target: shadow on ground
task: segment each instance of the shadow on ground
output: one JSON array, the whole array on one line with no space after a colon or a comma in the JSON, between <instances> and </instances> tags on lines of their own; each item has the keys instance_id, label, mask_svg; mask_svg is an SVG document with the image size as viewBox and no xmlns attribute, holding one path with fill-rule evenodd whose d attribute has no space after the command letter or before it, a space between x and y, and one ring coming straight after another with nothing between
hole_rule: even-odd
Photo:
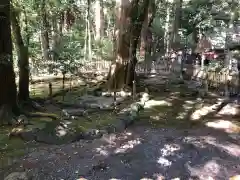
<instances>
[{"instance_id":1,"label":"shadow on ground","mask_svg":"<svg viewBox=\"0 0 240 180\"><path fill-rule=\"evenodd\" d=\"M206 180L204 179L224 180L236 175L240 172L240 145L238 121L239 119L239 107L223 100L216 96L210 96L200 99L198 95L183 84L170 82L166 86L166 83L156 84L144 84L150 91L151 99L145 105L145 110L140 114L139 119L135 126L128 128L125 132L114 134L105 135L100 139L85 141L81 140L77 142L63 145L42 147L32 149L30 153L9 168L4 174L6 175L14 171L24 171L36 179L65 179L74 180L81 177L93 180L117 179L121 180L150 179L172 179L177 178L185 180L196 179Z\"/></svg>"}]
</instances>

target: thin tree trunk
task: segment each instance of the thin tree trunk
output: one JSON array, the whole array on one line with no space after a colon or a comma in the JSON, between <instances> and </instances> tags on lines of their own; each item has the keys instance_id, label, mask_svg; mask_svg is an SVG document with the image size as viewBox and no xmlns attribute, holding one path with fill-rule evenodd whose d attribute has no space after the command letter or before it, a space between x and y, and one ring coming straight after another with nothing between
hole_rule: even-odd
<instances>
[{"instance_id":1,"label":"thin tree trunk","mask_svg":"<svg viewBox=\"0 0 240 180\"><path fill-rule=\"evenodd\" d=\"M96 0L95 5L95 30L96 34L95 39L96 41L100 41L103 35L103 15L102 0Z\"/></svg>"},{"instance_id":2,"label":"thin tree trunk","mask_svg":"<svg viewBox=\"0 0 240 180\"><path fill-rule=\"evenodd\" d=\"M178 31L180 27L181 18L182 14L182 4L183 0L175 0L175 15L173 23L173 29L171 41L171 45L173 49L178 48L180 39L178 38L180 38L178 32Z\"/></svg>"},{"instance_id":3,"label":"thin tree trunk","mask_svg":"<svg viewBox=\"0 0 240 180\"><path fill-rule=\"evenodd\" d=\"M49 36L48 32L49 28L47 19L46 8L46 1L44 0L42 0L41 5L40 13L42 22L41 23L41 39L42 51L43 59L46 61L50 60L49 59Z\"/></svg>"},{"instance_id":4,"label":"thin tree trunk","mask_svg":"<svg viewBox=\"0 0 240 180\"><path fill-rule=\"evenodd\" d=\"M13 68L12 53L12 41L11 37L10 16L10 0L1 0L0 3L0 17L1 15L0 22L0 69L0 81L2 85L0 89L0 122L1 124L8 123L12 120L12 115L11 117L12 112L17 114L17 93L15 80L15 76Z\"/></svg>"},{"instance_id":5,"label":"thin tree trunk","mask_svg":"<svg viewBox=\"0 0 240 180\"><path fill-rule=\"evenodd\" d=\"M11 12L11 17L12 31L14 38L15 41L14 41L17 52L18 58L19 76L19 91L18 95L20 101L21 100L25 101L29 99L29 61L28 46L25 45L22 38L20 26L18 20L17 15L14 9L12 9Z\"/></svg>"},{"instance_id":6,"label":"thin tree trunk","mask_svg":"<svg viewBox=\"0 0 240 180\"><path fill-rule=\"evenodd\" d=\"M58 16L54 14L54 13L53 11L52 22L52 38L53 36L52 43L52 57L53 61L57 61L59 58L59 47L61 36L61 32L59 32L58 23L58 18L57 18Z\"/></svg>"},{"instance_id":7,"label":"thin tree trunk","mask_svg":"<svg viewBox=\"0 0 240 180\"><path fill-rule=\"evenodd\" d=\"M170 22L170 14L171 12L170 3L167 4L166 20L165 24L164 39L164 45L166 54L168 54L170 49L170 34L169 30Z\"/></svg>"},{"instance_id":8,"label":"thin tree trunk","mask_svg":"<svg viewBox=\"0 0 240 180\"><path fill-rule=\"evenodd\" d=\"M91 62L92 58L92 51L91 42L92 44L91 39L91 35L90 20L91 22L90 17L90 7L91 5L90 0L88 0L87 16L87 20L88 32L88 58Z\"/></svg>"},{"instance_id":9,"label":"thin tree trunk","mask_svg":"<svg viewBox=\"0 0 240 180\"><path fill-rule=\"evenodd\" d=\"M84 62L86 62L87 58L87 47L88 33L88 22L87 24L88 18L88 14L86 10L85 19L85 30L84 45Z\"/></svg>"},{"instance_id":10,"label":"thin tree trunk","mask_svg":"<svg viewBox=\"0 0 240 180\"><path fill-rule=\"evenodd\" d=\"M228 23L228 28L226 32L225 47L226 54L225 61L225 68L227 69L226 74L225 91L225 96L228 98L230 94L229 89L230 78L230 74L232 69L232 58L230 50L231 36L230 32L228 31L231 29L235 30L234 29L235 14L237 11L236 6L235 8L232 4L231 9L233 13L231 14L230 21Z\"/></svg>"}]
</instances>

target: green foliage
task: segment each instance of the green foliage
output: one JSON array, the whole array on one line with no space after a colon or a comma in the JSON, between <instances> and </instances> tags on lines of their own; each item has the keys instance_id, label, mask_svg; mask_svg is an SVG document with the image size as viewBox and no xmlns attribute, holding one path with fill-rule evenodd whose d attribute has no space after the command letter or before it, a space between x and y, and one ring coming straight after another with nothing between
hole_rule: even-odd
<instances>
[{"instance_id":1,"label":"green foliage","mask_svg":"<svg viewBox=\"0 0 240 180\"><path fill-rule=\"evenodd\" d=\"M22 29L21 33L25 43L29 45L29 53L33 66L44 69L46 64L50 64L56 69L61 69L69 72L73 72L73 69L77 69L84 63L88 62L88 55L86 52L89 47L88 42L89 37L88 37L86 29L87 23L86 14L88 4L86 0L78 1L56 0L51 0L45 1L46 5L45 7L49 26L48 29L50 47L49 51L51 55L55 54L57 58L53 62L51 57L49 62L44 62L42 59L42 53L40 35L40 31L43 27L41 23L41 3L44 1L30 0L14 0L13 4L19 14L20 25ZM231 2L222 0L191 0L189 1L183 1L181 15L181 25L179 32L181 39L181 43L188 43L190 47L193 45L192 36L193 31L200 32L213 32L215 27L217 26L216 20L224 16L228 17L231 11L235 11L235 19L239 19L239 2L235 1ZM104 13L104 36L102 37L100 42L94 41L95 29L95 22L94 5L95 1L90 1L90 16L88 20L90 24L91 40L91 53L92 59L112 60L113 52L113 41L111 35L114 33L115 19L116 18L114 9L115 5L115 1L102 1L101 3ZM170 8L170 34L172 29L172 23L174 19L174 2L155 0L156 10L155 18L152 23L151 29L154 35L154 39L157 39L160 47L163 47L166 20L167 8ZM75 19L75 22L68 31L60 32L60 23L65 16L66 10L70 10ZM53 31L61 36L60 41L53 49ZM139 13L141 9L137 9L132 13L132 18L137 17L137 12ZM57 24L57 29L53 30L52 20L56 20ZM226 20L222 20L222 27Z\"/></svg>"}]
</instances>

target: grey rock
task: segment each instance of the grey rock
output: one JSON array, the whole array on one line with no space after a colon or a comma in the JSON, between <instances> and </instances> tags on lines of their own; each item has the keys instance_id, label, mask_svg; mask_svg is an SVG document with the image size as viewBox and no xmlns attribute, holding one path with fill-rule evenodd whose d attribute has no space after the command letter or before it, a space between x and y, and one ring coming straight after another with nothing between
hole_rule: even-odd
<instances>
[{"instance_id":1,"label":"grey rock","mask_svg":"<svg viewBox=\"0 0 240 180\"><path fill-rule=\"evenodd\" d=\"M29 131L25 132L21 132L21 135L20 135L22 138L23 139L26 141L31 141L35 140L36 136L36 133L32 131Z\"/></svg>"},{"instance_id":2,"label":"grey rock","mask_svg":"<svg viewBox=\"0 0 240 180\"><path fill-rule=\"evenodd\" d=\"M117 121L114 125L116 132L120 132L124 130L126 130L124 129L128 126L127 125L125 121L120 119L120 120Z\"/></svg>"},{"instance_id":3,"label":"grey rock","mask_svg":"<svg viewBox=\"0 0 240 180\"><path fill-rule=\"evenodd\" d=\"M90 139L94 139L101 138L103 134L103 131L101 131L97 129L91 129L89 130L84 133L84 137L82 138L89 140Z\"/></svg>"},{"instance_id":4,"label":"grey rock","mask_svg":"<svg viewBox=\"0 0 240 180\"><path fill-rule=\"evenodd\" d=\"M121 120L122 121L123 121L125 125L125 129L126 128L133 124L134 122L134 118L133 120L132 116L128 116Z\"/></svg>"},{"instance_id":5,"label":"grey rock","mask_svg":"<svg viewBox=\"0 0 240 180\"><path fill-rule=\"evenodd\" d=\"M24 124L25 125L29 124L29 122L28 118L24 115L20 115L17 119L18 123L20 124Z\"/></svg>"},{"instance_id":6,"label":"grey rock","mask_svg":"<svg viewBox=\"0 0 240 180\"><path fill-rule=\"evenodd\" d=\"M60 140L55 134L49 134L43 131L39 131L36 135L35 141L36 140L38 142L49 144L58 144L60 143L59 139Z\"/></svg>"},{"instance_id":7,"label":"grey rock","mask_svg":"<svg viewBox=\"0 0 240 180\"><path fill-rule=\"evenodd\" d=\"M14 172L8 175L8 176L3 179L5 180L30 180L30 176L29 178L26 172Z\"/></svg>"},{"instance_id":8,"label":"grey rock","mask_svg":"<svg viewBox=\"0 0 240 180\"><path fill-rule=\"evenodd\" d=\"M71 118L75 116L84 116L88 114L88 111L84 109L80 109L79 108L75 109L63 109L62 112L63 115L69 118Z\"/></svg>"},{"instance_id":9,"label":"grey rock","mask_svg":"<svg viewBox=\"0 0 240 180\"><path fill-rule=\"evenodd\" d=\"M116 127L114 125L110 125L106 127L106 130L108 134L111 134L116 132Z\"/></svg>"}]
</instances>

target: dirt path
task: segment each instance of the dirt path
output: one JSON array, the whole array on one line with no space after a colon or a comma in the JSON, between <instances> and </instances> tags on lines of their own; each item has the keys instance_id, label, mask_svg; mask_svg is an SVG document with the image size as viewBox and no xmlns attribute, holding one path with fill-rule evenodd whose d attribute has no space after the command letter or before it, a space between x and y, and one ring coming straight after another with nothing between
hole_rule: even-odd
<instances>
[{"instance_id":1,"label":"dirt path","mask_svg":"<svg viewBox=\"0 0 240 180\"><path fill-rule=\"evenodd\" d=\"M88 142L84 141L72 144L59 146L53 146L46 148L36 149L14 166L14 171L28 170L36 179L45 180L52 179L56 180L60 179L75 180L81 177L93 180L105 180L109 179L134 180L145 178L152 179L160 179L161 175L168 179L180 178L184 180L197 178L204 180L210 177L215 180L225 180L234 175L240 172L240 138L236 139L232 138L225 133L207 128L188 130L178 130L171 128L166 129L162 128L153 128L144 126L136 126L122 133L115 135L109 135L97 140Z\"/></svg>"}]
</instances>

